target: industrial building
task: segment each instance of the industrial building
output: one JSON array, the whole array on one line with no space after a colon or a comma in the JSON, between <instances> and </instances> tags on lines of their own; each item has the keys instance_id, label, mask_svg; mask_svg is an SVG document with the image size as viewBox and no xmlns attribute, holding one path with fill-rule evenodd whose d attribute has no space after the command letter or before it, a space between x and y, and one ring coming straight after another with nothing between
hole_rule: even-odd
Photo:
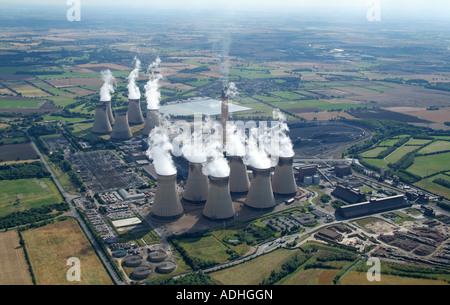
<instances>
[{"instance_id":1,"label":"industrial building","mask_svg":"<svg viewBox=\"0 0 450 305\"><path fill-rule=\"evenodd\" d=\"M332 191L331 195L332 195L347 202L348 203L353 204L363 202L366 200L366 195L361 191L357 189L341 185L337 185L335 189Z\"/></svg>"},{"instance_id":2,"label":"industrial building","mask_svg":"<svg viewBox=\"0 0 450 305\"><path fill-rule=\"evenodd\" d=\"M405 199L404 195L397 195L392 197L371 199L369 201L340 207L336 211L337 214L344 218L351 218L369 215L383 212L396 209L404 208L409 205Z\"/></svg>"},{"instance_id":3,"label":"industrial building","mask_svg":"<svg viewBox=\"0 0 450 305\"><path fill-rule=\"evenodd\" d=\"M124 109L120 109L116 111L116 121L113 128L112 127L111 139L114 140L128 140L132 138L133 136L129 126L128 119L128 110Z\"/></svg>"},{"instance_id":4,"label":"industrial building","mask_svg":"<svg viewBox=\"0 0 450 305\"><path fill-rule=\"evenodd\" d=\"M274 194L283 195L295 195L297 192L297 186L294 175L293 168L293 157L280 157L277 165L275 168L274 173L272 179L272 186Z\"/></svg>"},{"instance_id":5,"label":"industrial building","mask_svg":"<svg viewBox=\"0 0 450 305\"><path fill-rule=\"evenodd\" d=\"M230 193L229 182L229 176L223 177L217 177L209 176L210 187L206 203L203 210L203 214L206 218L217 221L220 220L225 220L234 218L235 212L232 200Z\"/></svg>"},{"instance_id":6,"label":"industrial building","mask_svg":"<svg viewBox=\"0 0 450 305\"><path fill-rule=\"evenodd\" d=\"M347 176L352 175L352 170L350 165L336 165L334 168L334 172L337 177L341 178Z\"/></svg>"},{"instance_id":7,"label":"industrial building","mask_svg":"<svg viewBox=\"0 0 450 305\"><path fill-rule=\"evenodd\" d=\"M202 169L202 163L197 163L189 162L189 171L187 183L182 197L183 202L193 204L205 204L208 196L209 186L209 182L207 176L203 174Z\"/></svg>"},{"instance_id":8,"label":"industrial building","mask_svg":"<svg viewBox=\"0 0 450 305\"><path fill-rule=\"evenodd\" d=\"M253 176L250 187L249 191L245 200L245 204L249 207L255 209L269 209L273 208L276 204L272 188L271 181L271 168L263 169L253 168Z\"/></svg>"},{"instance_id":9,"label":"industrial building","mask_svg":"<svg viewBox=\"0 0 450 305\"><path fill-rule=\"evenodd\" d=\"M157 185L154 202L153 206L150 213L153 217L166 220L175 219L181 216L184 212L178 193L177 186L177 174L166 176L161 175L157 174Z\"/></svg>"},{"instance_id":10,"label":"industrial building","mask_svg":"<svg viewBox=\"0 0 450 305\"><path fill-rule=\"evenodd\" d=\"M298 181L304 181L304 178L307 176L314 176L317 172L317 165L315 164L311 164L313 165L300 165L298 168L296 176Z\"/></svg>"}]
</instances>

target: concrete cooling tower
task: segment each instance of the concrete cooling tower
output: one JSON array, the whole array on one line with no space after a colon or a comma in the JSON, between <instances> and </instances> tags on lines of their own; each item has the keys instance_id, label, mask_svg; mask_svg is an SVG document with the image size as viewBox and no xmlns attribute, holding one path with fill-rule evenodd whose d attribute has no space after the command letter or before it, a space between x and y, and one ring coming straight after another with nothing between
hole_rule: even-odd
<instances>
[{"instance_id":1,"label":"concrete cooling tower","mask_svg":"<svg viewBox=\"0 0 450 305\"><path fill-rule=\"evenodd\" d=\"M231 193L245 193L249 191L250 183L247 172L247 167L240 156L229 156L230 175L230 179L229 184Z\"/></svg>"},{"instance_id":2,"label":"concrete cooling tower","mask_svg":"<svg viewBox=\"0 0 450 305\"><path fill-rule=\"evenodd\" d=\"M184 211L179 198L177 189L176 184L177 174L166 176L157 174L157 187L155 195L154 203L150 213L153 217L166 220L178 218L182 215Z\"/></svg>"},{"instance_id":3,"label":"concrete cooling tower","mask_svg":"<svg viewBox=\"0 0 450 305\"><path fill-rule=\"evenodd\" d=\"M245 201L245 204L249 207L256 209L268 209L273 208L276 204L272 189L270 178L271 178L271 172L270 168L264 169L253 168L253 176L250 188Z\"/></svg>"},{"instance_id":4,"label":"concrete cooling tower","mask_svg":"<svg viewBox=\"0 0 450 305\"><path fill-rule=\"evenodd\" d=\"M138 99L129 99L128 118L128 123L131 125L138 125L144 123L144 117L143 117L140 105L140 100Z\"/></svg>"},{"instance_id":5,"label":"concrete cooling tower","mask_svg":"<svg viewBox=\"0 0 450 305\"><path fill-rule=\"evenodd\" d=\"M160 114L158 109L147 109L147 115L143 131L144 135L148 136L153 128L160 125Z\"/></svg>"},{"instance_id":6,"label":"concrete cooling tower","mask_svg":"<svg viewBox=\"0 0 450 305\"><path fill-rule=\"evenodd\" d=\"M115 119L112 112L111 101L107 101L105 102L107 106L107 116L108 114L109 121L112 127L115 123Z\"/></svg>"},{"instance_id":7,"label":"concrete cooling tower","mask_svg":"<svg viewBox=\"0 0 450 305\"><path fill-rule=\"evenodd\" d=\"M96 106L95 111L95 117L93 126L91 131L93 134L97 134L101 135L108 134L112 131L112 128L110 124L109 119L107 112L107 104L102 102Z\"/></svg>"},{"instance_id":8,"label":"concrete cooling tower","mask_svg":"<svg viewBox=\"0 0 450 305\"><path fill-rule=\"evenodd\" d=\"M116 111L116 122L113 128L112 129L111 139L116 140L128 140L132 138L132 133L129 126L128 119L128 111L125 109L121 109Z\"/></svg>"},{"instance_id":9,"label":"concrete cooling tower","mask_svg":"<svg viewBox=\"0 0 450 305\"><path fill-rule=\"evenodd\" d=\"M206 218L217 221L230 219L235 216L235 212L232 201L230 193L229 184L229 177L217 177L209 176L210 187L207 199L205 206L203 210L203 214Z\"/></svg>"},{"instance_id":10,"label":"concrete cooling tower","mask_svg":"<svg viewBox=\"0 0 450 305\"><path fill-rule=\"evenodd\" d=\"M274 194L285 195L291 195L296 194L297 190L297 186L294 175L293 168L293 157L280 157L277 165L275 168L274 174L272 178L272 186Z\"/></svg>"},{"instance_id":11,"label":"concrete cooling tower","mask_svg":"<svg viewBox=\"0 0 450 305\"><path fill-rule=\"evenodd\" d=\"M202 169L202 163L197 163L189 162L189 170L187 182L186 187L183 193L182 199L185 203L192 204L205 204L208 196L209 186L209 182L207 176L203 174Z\"/></svg>"}]
</instances>

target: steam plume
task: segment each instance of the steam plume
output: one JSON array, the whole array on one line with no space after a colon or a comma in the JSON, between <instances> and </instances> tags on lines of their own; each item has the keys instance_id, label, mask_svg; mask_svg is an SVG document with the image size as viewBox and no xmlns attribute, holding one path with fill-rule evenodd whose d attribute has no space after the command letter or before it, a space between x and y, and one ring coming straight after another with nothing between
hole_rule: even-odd
<instances>
[{"instance_id":1,"label":"steam plume","mask_svg":"<svg viewBox=\"0 0 450 305\"><path fill-rule=\"evenodd\" d=\"M159 57L157 57L155 61L151 64L150 64L147 72L151 71L151 74L147 83L144 88L145 88L145 94L147 101L147 109L159 109L160 105L160 99L161 95L159 89L159 81L163 78L161 74L159 72L156 76L152 70L152 69L159 68L160 66L161 61Z\"/></svg>"},{"instance_id":2,"label":"steam plume","mask_svg":"<svg viewBox=\"0 0 450 305\"><path fill-rule=\"evenodd\" d=\"M268 154L268 137L270 130L266 127L259 126L259 128L255 127L251 128L249 132L248 146L247 153L246 157L244 158L244 162L252 167L260 169L266 169L271 167L271 160Z\"/></svg>"},{"instance_id":3,"label":"steam plume","mask_svg":"<svg viewBox=\"0 0 450 305\"><path fill-rule=\"evenodd\" d=\"M207 118L205 126L206 129L212 131L207 137L204 142L204 150L207 157L207 160L202 169L203 173L208 176L219 177L225 177L229 176L230 172L229 164L225 158L223 153L222 128L220 124Z\"/></svg>"},{"instance_id":4,"label":"steam plume","mask_svg":"<svg viewBox=\"0 0 450 305\"><path fill-rule=\"evenodd\" d=\"M108 69L109 70L105 70L101 71L101 76L104 82L100 90L100 101L110 101L111 99L111 94L114 93L114 83L115 79L112 74L110 70Z\"/></svg>"},{"instance_id":5,"label":"steam plume","mask_svg":"<svg viewBox=\"0 0 450 305\"><path fill-rule=\"evenodd\" d=\"M281 113L279 109L275 109L273 112L273 118L279 121L271 128L272 132L272 142L278 143L278 145L271 145L270 152L272 156L285 157L292 157L295 153L293 149L293 144L290 138L287 133L289 132L289 128L286 122L286 117Z\"/></svg>"},{"instance_id":6,"label":"steam plume","mask_svg":"<svg viewBox=\"0 0 450 305\"><path fill-rule=\"evenodd\" d=\"M129 96L128 94L129 99L133 99L135 100L140 99L140 92L139 88L136 84L136 79L138 79L139 75L140 66L141 64L140 60L135 57L135 67L134 69L127 78L129 82L127 87L129 92Z\"/></svg>"},{"instance_id":7,"label":"steam plume","mask_svg":"<svg viewBox=\"0 0 450 305\"><path fill-rule=\"evenodd\" d=\"M177 173L177 171L172 159L171 153L173 149L173 147L167 134L167 127L165 123L160 126L156 126L150 133L149 138L149 147L147 151L149 158L153 160L153 164L155 167L156 172L160 175L173 175Z\"/></svg>"}]
</instances>

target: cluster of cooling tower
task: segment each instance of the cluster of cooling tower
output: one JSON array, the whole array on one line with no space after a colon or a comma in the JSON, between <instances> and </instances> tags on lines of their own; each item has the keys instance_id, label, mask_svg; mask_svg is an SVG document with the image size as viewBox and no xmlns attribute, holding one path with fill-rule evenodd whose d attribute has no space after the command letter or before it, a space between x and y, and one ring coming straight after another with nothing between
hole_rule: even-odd
<instances>
[{"instance_id":1,"label":"cluster of cooling tower","mask_svg":"<svg viewBox=\"0 0 450 305\"><path fill-rule=\"evenodd\" d=\"M144 129L144 134L148 134L155 126L159 125L160 121L159 110L147 110L147 116L145 121L140 106L140 101L135 99L129 99L129 104L128 109L119 109L115 111L115 116L114 118L111 106L111 101L100 101L95 110L95 118L92 130L93 134L101 135L110 134L112 140L128 140L132 138L132 133L130 129L130 125L139 125L145 122Z\"/></svg>"},{"instance_id":2,"label":"cluster of cooling tower","mask_svg":"<svg viewBox=\"0 0 450 305\"><path fill-rule=\"evenodd\" d=\"M252 168L253 176L251 183L247 173L247 167L240 156L232 156L228 159L230 167L230 175L225 177L205 176L202 171L202 163L189 162L189 170L187 182L181 201L178 195L176 178L176 174L171 176L157 176L157 189L151 215L156 218L168 220L178 218L183 214L184 210L181 202L188 204L204 205L203 216L211 220L221 221L234 218L235 214L231 196L232 193L246 194L245 205L250 208L259 210L272 209L276 204L274 194L285 196L294 195L298 192L293 170L293 157L285 158L280 157L277 165L272 176L271 168L265 169Z\"/></svg>"}]
</instances>

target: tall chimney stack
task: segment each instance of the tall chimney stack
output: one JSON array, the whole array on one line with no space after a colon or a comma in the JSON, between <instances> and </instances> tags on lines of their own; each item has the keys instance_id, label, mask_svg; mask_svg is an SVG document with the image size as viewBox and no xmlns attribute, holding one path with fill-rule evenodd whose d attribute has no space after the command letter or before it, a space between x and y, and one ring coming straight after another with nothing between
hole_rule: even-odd
<instances>
[{"instance_id":1,"label":"tall chimney stack","mask_svg":"<svg viewBox=\"0 0 450 305\"><path fill-rule=\"evenodd\" d=\"M275 168L274 174L272 178L272 186L274 194L285 195L293 195L297 193L297 186L294 175L293 168L293 157L280 157L277 165Z\"/></svg>"},{"instance_id":2,"label":"tall chimney stack","mask_svg":"<svg viewBox=\"0 0 450 305\"><path fill-rule=\"evenodd\" d=\"M226 140L226 129L227 123L229 116L229 111L228 100L227 89L225 86L222 91L221 100L221 121L223 133L223 142L225 146Z\"/></svg>"},{"instance_id":3,"label":"tall chimney stack","mask_svg":"<svg viewBox=\"0 0 450 305\"><path fill-rule=\"evenodd\" d=\"M217 177L209 176L210 187L206 203L203 210L203 214L206 218L217 221L224 220L232 219L235 215L235 211L233 205L230 193L229 184L229 177Z\"/></svg>"},{"instance_id":4,"label":"tall chimney stack","mask_svg":"<svg viewBox=\"0 0 450 305\"><path fill-rule=\"evenodd\" d=\"M179 198L176 184L177 174L171 175L166 176L157 174L157 187L155 195L154 203L150 212L150 215L158 219L166 220L175 219L181 217L184 211Z\"/></svg>"},{"instance_id":5,"label":"tall chimney stack","mask_svg":"<svg viewBox=\"0 0 450 305\"><path fill-rule=\"evenodd\" d=\"M273 208L276 204L272 189L270 178L271 178L271 168L264 169L252 168L253 176L250 188L246 198L245 203L248 207L256 209L268 209Z\"/></svg>"},{"instance_id":6,"label":"tall chimney stack","mask_svg":"<svg viewBox=\"0 0 450 305\"><path fill-rule=\"evenodd\" d=\"M138 125L144 123L144 117L143 117L140 105L140 100L138 99L129 99L128 117L128 121L130 125Z\"/></svg>"},{"instance_id":7,"label":"tall chimney stack","mask_svg":"<svg viewBox=\"0 0 450 305\"><path fill-rule=\"evenodd\" d=\"M202 169L202 163L189 162L189 170L187 182L186 187L183 193L182 199L185 203L194 204L205 204L208 196L209 186L209 182L207 176L203 174Z\"/></svg>"},{"instance_id":8,"label":"tall chimney stack","mask_svg":"<svg viewBox=\"0 0 450 305\"><path fill-rule=\"evenodd\" d=\"M112 130L107 112L108 107L106 103L104 102L100 102L95 108L95 117L93 126L91 132L94 134L102 135L109 134Z\"/></svg>"}]
</instances>

